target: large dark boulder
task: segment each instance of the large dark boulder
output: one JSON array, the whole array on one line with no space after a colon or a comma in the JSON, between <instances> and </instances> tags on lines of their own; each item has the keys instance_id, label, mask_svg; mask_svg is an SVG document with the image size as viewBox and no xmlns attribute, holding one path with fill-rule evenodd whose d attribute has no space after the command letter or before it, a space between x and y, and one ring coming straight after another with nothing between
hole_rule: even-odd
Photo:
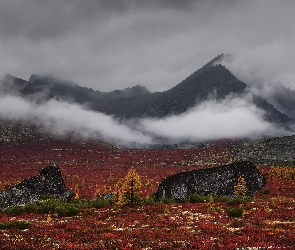
<instances>
[{"instance_id":1,"label":"large dark boulder","mask_svg":"<svg viewBox=\"0 0 295 250\"><path fill-rule=\"evenodd\" d=\"M239 162L233 163L223 166L205 169L188 171L179 173L166 177L160 184L158 189L154 195L155 200L158 201L165 197L174 198L176 202L182 202L192 194L202 194L207 195L212 193L214 195L221 195L231 197L234 195L234 187L238 182L238 177L241 176L245 179L247 191L246 196L250 197L254 195L254 193L263 188L266 182L265 178L260 173L253 163L245 161L246 162Z\"/></svg>"},{"instance_id":2,"label":"large dark boulder","mask_svg":"<svg viewBox=\"0 0 295 250\"><path fill-rule=\"evenodd\" d=\"M58 198L65 201L70 201L73 196L74 196L74 192L70 190L66 187L60 171L59 167L55 166L50 166L39 170L39 175L30 178L23 181L17 185L5 191L0 194L0 210L13 206L30 204L39 201L42 197L42 196Z\"/></svg>"}]
</instances>

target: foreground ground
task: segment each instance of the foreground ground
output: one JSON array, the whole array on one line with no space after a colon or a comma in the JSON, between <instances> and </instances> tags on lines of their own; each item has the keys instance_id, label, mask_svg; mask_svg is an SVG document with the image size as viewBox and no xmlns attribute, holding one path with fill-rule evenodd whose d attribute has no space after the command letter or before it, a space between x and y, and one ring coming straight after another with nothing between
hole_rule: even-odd
<instances>
[{"instance_id":1,"label":"foreground ground","mask_svg":"<svg viewBox=\"0 0 295 250\"><path fill-rule=\"evenodd\" d=\"M224 210L232 206L224 202L169 204L157 203L146 205L138 205L134 208L124 207L118 209L114 207L82 209L81 213L72 217L58 217L57 214L52 214L49 221L48 214L31 213L14 216L3 213L0 222L11 222L21 220L30 222L31 226L25 229L13 228L0 230L0 249L240 249L255 247L251 249L295 249L295 187L294 180L278 176L269 176L270 166L260 166L260 170L267 178L267 183L263 190L257 193L254 200L242 206L245 212L241 218L230 218ZM78 192L79 198L93 199L95 195L110 191L117 180L126 175L130 167L134 166L142 177L144 185L141 196L149 196L156 189L157 183L170 174L186 170L210 167L227 163L231 161L230 146L221 142L215 147L199 149L175 150L126 150L95 142L79 142L59 140L33 140L0 145L0 181L22 179L36 175L39 168L54 164L60 166L63 176L68 187Z\"/></svg>"}]
</instances>

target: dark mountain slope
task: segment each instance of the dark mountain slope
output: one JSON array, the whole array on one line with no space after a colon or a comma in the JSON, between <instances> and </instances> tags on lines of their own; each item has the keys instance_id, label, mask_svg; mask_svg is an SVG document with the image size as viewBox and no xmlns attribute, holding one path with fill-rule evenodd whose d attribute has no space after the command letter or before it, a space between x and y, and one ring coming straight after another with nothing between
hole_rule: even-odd
<instances>
[{"instance_id":1,"label":"dark mountain slope","mask_svg":"<svg viewBox=\"0 0 295 250\"><path fill-rule=\"evenodd\" d=\"M268 102L263 98L259 96L253 95L253 102L256 106L264 111L265 111L264 118L266 121L277 124L286 125L285 128L288 128L289 122L290 124L293 120L288 116L276 109L273 105Z\"/></svg>"},{"instance_id":2,"label":"dark mountain slope","mask_svg":"<svg viewBox=\"0 0 295 250\"><path fill-rule=\"evenodd\" d=\"M36 88L36 86L30 82L24 80L20 78L15 77L9 74L6 74L4 78L1 80L0 85L1 88L0 89L1 93L8 94L8 93L11 94L21 95L25 96L32 95L40 91L40 89Z\"/></svg>"},{"instance_id":3,"label":"dark mountain slope","mask_svg":"<svg viewBox=\"0 0 295 250\"><path fill-rule=\"evenodd\" d=\"M106 92L94 91L92 88L82 87L75 83L68 81L60 80L54 77L50 76L44 76L32 75L29 81L31 83L38 88L48 92L52 96L56 98L76 102L80 104L87 105L91 108L96 110L101 111L102 107L112 105L113 103L128 102L146 95L151 94L145 87L137 85L131 88L127 88L123 90L117 90L110 92Z\"/></svg>"},{"instance_id":4,"label":"dark mountain slope","mask_svg":"<svg viewBox=\"0 0 295 250\"><path fill-rule=\"evenodd\" d=\"M28 82L10 75L3 85L6 93L11 87L15 91L24 96L34 96L38 99L54 98L60 100L66 100L88 106L90 109L121 118L141 118L146 117L159 118L183 113L196 105L201 103L209 98L217 100L221 100L230 95L242 97L243 94L249 92L248 86L244 83L240 81L227 69L218 63L225 55L221 54L192 74L176 86L166 91L162 92L151 93L144 87L138 85L133 87L122 90L117 90L107 93L94 90L90 88L82 87L75 83L69 81L65 81L49 76L42 76L32 75ZM258 96L253 95L253 102L256 106L265 111L265 120L284 125L292 121L289 117L279 111L264 99Z\"/></svg>"},{"instance_id":5,"label":"dark mountain slope","mask_svg":"<svg viewBox=\"0 0 295 250\"><path fill-rule=\"evenodd\" d=\"M220 55L195 72L173 88L161 93L156 92L145 96L142 98L123 103L113 103L113 105L102 107L96 107L97 109L109 114L113 114L122 117L132 118L145 117L163 117L171 115L175 115L183 113L197 104L201 103L209 98L213 98L220 101L230 94L235 95L240 95L248 91L248 86L244 83L238 80L230 71L220 64L214 64L217 62L224 56ZM258 96L253 95L253 103L259 108L265 111L265 115L264 117L267 121L280 124L285 124L291 121L289 117L279 111L264 99Z\"/></svg>"},{"instance_id":6,"label":"dark mountain slope","mask_svg":"<svg viewBox=\"0 0 295 250\"><path fill-rule=\"evenodd\" d=\"M184 112L199 103L206 100L211 96L219 100L232 93L236 94L240 94L244 92L247 86L247 85L239 81L227 70L223 66L219 65L215 67L206 67L199 70L171 89L160 93L154 93L148 96L146 96L144 100L136 100L125 107L124 108L122 113L116 113L116 110L107 110L107 111L116 115L130 117L164 117L170 115L176 115ZM128 107L130 106L134 107L131 109Z\"/></svg>"},{"instance_id":7,"label":"dark mountain slope","mask_svg":"<svg viewBox=\"0 0 295 250\"><path fill-rule=\"evenodd\" d=\"M295 93L294 89L293 91L283 85L279 83L277 85L273 87L272 92L266 97L268 101L269 102L273 103L277 109L292 118L295 119Z\"/></svg>"}]
</instances>

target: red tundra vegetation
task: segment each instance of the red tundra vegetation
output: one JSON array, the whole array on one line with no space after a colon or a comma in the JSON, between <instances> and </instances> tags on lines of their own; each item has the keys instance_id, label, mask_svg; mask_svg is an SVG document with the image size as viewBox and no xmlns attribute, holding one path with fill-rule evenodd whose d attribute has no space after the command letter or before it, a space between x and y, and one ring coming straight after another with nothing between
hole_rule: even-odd
<instances>
[{"instance_id":1,"label":"red tundra vegetation","mask_svg":"<svg viewBox=\"0 0 295 250\"><path fill-rule=\"evenodd\" d=\"M197 203L186 202L181 204L165 203L135 204L133 208L127 205L119 207L112 205L102 208L83 208L79 214L69 217L60 217L56 214L25 213L18 215L11 215L1 212L0 223L4 224L15 225L19 222L28 222L30 226L24 228L15 226L0 229L0 249L269 249L295 249L295 188L293 168L283 168L271 166L258 166L259 170L267 179L266 186L255 195L254 199L246 203L237 205L219 201L208 200ZM218 143L210 148L163 150L125 149L94 141L78 141L50 139L20 141L0 145L0 182L2 190L24 179L37 174L40 168L55 164L59 166L67 186L76 192L76 199L93 199L97 196L112 192L117 183L126 175L131 167L141 176L141 197L150 197L157 188L158 183L167 176L181 171L204 168L225 164L231 162L231 148L229 144ZM226 211L230 208L243 208L243 216L236 218L229 217Z\"/></svg>"}]
</instances>

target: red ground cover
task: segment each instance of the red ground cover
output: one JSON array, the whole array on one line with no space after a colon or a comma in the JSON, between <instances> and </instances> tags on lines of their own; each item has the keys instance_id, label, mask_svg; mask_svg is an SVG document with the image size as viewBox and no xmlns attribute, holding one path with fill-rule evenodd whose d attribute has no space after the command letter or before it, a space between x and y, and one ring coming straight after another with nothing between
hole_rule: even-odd
<instances>
[{"instance_id":1,"label":"red ground cover","mask_svg":"<svg viewBox=\"0 0 295 250\"><path fill-rule=\"evenodd\" d=\"M53 214L51 223L46 221L48 215L32 214L25 214L14 217L2 213L1 221L27 220L32 222L31 228L23 230L17 229L10 229L0 230L0 249L233 249L251 247L258 249L295 249L295 218L294 205L295 183L291 180L281 180L277 178L267 178L267 183L264 189L257 193L254 200L244 206L245 214L240 219L229 218L223 210L229 206L225 203L214 203L216 210L211 212L207 203L160 204L139 205L132 209L128 207L117 209L111 207L100 209L84 209L78 216L60 218ZM36 174L40 168L53 164L60 167L67 186L74 189L78 181L80 186L79 195L92 199L97 188L102 192L110 186L110 190L116 181L126 175L130 167L134 166L146 183L151 179L160 182L164 177L180 171L209 167L227 163L230 159L230 147L218 144L213 148L168 150L137 150L122 149L105 144L92 141L79 142L68 140L36 140L0 145L0 181L4 181L30 177ZM145 186L142 195L150 195L156 187ZM259 167L260 171L267 176L270 167Z\"/></svg>"}]
</instances>

